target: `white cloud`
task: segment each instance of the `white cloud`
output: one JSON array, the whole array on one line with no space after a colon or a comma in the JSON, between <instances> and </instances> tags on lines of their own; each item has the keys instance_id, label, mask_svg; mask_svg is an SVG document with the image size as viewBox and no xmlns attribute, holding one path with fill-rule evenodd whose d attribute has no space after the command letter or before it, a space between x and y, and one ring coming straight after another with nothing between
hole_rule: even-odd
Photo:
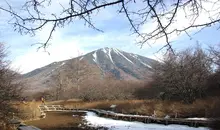
<instances>
[{"instance_id":1,"label":"white cloud","mask_svg":"<svg viewBox=\"0 0 220 130\"><path fill-rule=\"evenodd\" d=\"M12 62L12 67L16 69L19 68L21 72L21 73L25 73L37 68L41 67L53 62L68 59L79 56L78 52L85 52L77 45L79 45L78 41L72 38L67 39L63 39L61 35L62 32L58 31L56 31L53 36L53 39L49 42L53 44L46 49L47 52L43 51L43 49L40 49L38 52L37 49L36 49L38 45L34 46L28 51L21 55L16 57L15 58ZM48 32L47 31L43 31L38 35L37 34L36 39L39 40L45 41L45 40L48 36ZM46 28L45 28L46 30L48 29ZM49 54L47 53L48 51L49 53Z\"/></svg>"}]
</instances>

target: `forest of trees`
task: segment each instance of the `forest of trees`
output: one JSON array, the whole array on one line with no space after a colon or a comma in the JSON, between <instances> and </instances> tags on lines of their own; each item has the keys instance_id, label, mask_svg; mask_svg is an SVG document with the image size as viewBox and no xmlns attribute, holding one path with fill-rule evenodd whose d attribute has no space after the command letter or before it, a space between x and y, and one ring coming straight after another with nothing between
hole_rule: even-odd
<instances>
[{"instance_id":1,"label":"forest of trees","mask_svg":"<svg viewBox=\"0 0 220 130\"><path fill-rule=\"evenodd\" d=\"M175 54L171 53L167 54L165 58L163 63L154 69L156 70L154 77L154 80L157 81L154 85L158 87L161 87L164 91L164 95L162 95L164 99L165 98L171 99L173 98L182 100L187 103L192 103L195 99L203 97L205 95L205 91L207 88L206 81L208 77L211 73L211 67L212 63L207 54L200 48L196 48L195 50L189 49Z\"/></svg>"},{"instance_id":2,"label":"forest of trees","mask_svg":"<svg viewBox=\"0 0 220 130\"><path fill-rule=\"evenodd\" d=\"M215 47L215 49L211 47L205 50L198 46L192 49L188 49L175 53L171 52L167 52L167 54L163 56L163 61L154 66L154 70L153 81L145 87L137 91L136 93L139 98L159 98L165 100L175 100L182 101L185 103L191 103L197 99L204 98L208 96L219 96L220 88L220 84L219 80L220 72L219 59L220 53L219 46Z\"/></svg>"}]
</instances>

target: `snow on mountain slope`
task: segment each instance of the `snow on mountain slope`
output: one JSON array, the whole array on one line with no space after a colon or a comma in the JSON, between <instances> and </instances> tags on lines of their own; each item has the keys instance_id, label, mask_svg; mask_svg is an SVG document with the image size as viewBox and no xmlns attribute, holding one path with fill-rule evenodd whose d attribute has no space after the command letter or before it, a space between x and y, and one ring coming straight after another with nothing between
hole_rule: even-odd
<instances>
[{"instance_id":1,"label":"snow on mountain slope","mask_svg":"<svg viewBox=\"0 0 220 130\"><path fill-rule=\"evenodd\" d=\"M84 59L88 61L92 64L96 64L102 71L111 73L118 79L137 79L141 80L144 79L149 78L152 73L152 67L156 61L142 56L130 53L125 52L118 49L112 48L106 48L108 47L104 48L94 51L83 56L83 60Z\"/></svg>"}]
</instances>

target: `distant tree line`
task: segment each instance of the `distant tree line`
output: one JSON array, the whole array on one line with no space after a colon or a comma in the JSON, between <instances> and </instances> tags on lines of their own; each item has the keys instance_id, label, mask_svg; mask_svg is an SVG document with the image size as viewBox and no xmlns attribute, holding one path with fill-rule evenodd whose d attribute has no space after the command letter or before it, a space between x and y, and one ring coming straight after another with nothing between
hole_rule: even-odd
<instances>
[{"instance_id":1,"label":"distant tree line","mask_svg":"<svg viewBox=\"0 0 220 130\"><path fill-rule=\"evenodd\" d=\"M135 94L136 89L139 88L143 87L145 85L143 82L133 81L124 81L113 79L105 79L97 80L93 78L89 79L86 79L82 82L78 84L80 88L79 90L74 83L68 84L62 84L64 85L57 84L57 86L51 86L51 89L42 93L38 93L38 94L33 96L38 97L45 96L47 100L59 100L72 99L70 98L76 99L80 99L86 101L108 100L117 100L134 99L135 97L134 92Z\"/></svg>"}]
</instances>

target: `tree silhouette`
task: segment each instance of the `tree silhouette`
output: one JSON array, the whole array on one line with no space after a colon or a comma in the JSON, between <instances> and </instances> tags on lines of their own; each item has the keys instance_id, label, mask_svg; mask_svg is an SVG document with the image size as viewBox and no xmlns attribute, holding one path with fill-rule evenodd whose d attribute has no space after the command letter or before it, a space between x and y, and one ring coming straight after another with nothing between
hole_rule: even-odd
<instances>
[{"instance_id":1,"label":"tree silhouette","mask_svg":"<svg viewBox=\"0 0 220 130\"><path fill-rule=\"evenodd\" d=\"M1 128L2 122L5 122L9 120L13 112L16 112L16 110L14 106L12 106L12 102L21 99L22 88L22 84L14 80L18 74L17 73L10 70L9 63L6 59L7 55L5 46L3 45L5 44L0 43L0 130Z\"/></svg>"}]
</instances>

